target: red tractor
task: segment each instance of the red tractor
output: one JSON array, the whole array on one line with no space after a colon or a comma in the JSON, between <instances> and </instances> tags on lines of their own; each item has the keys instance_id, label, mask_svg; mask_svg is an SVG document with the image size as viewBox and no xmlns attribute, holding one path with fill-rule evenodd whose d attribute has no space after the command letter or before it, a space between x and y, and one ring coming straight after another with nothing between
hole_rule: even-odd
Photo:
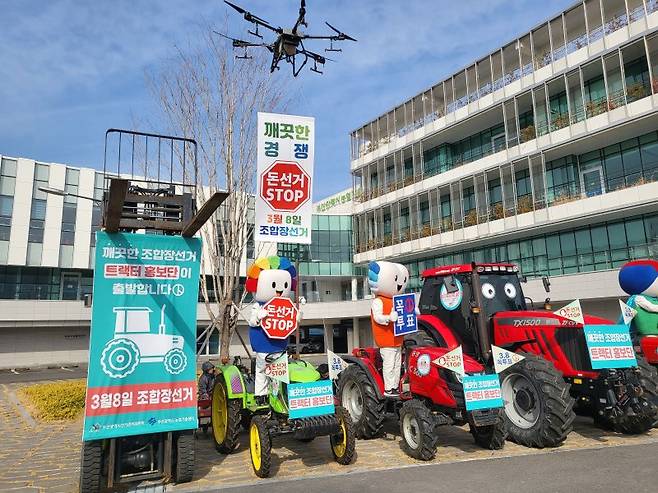
<instances>
[{"instance_id":1,"label":"red tractor","mask_svg":"<svg viewBox=\"0 0 658 493\"><path fill-rule=\"evenodd\" d=\"M347 408L354 422L358 437L367 438L376 436L381 430L386 412L399 414L403 448L408 455L420 460L431 460L435 455L439 437L435 434L437 426L454 424L460 426L468 423L475 442L484 448L493 450L503 448L507 436L501 408L467 411L460 376L450 370L439 367L432 362L449 352L448 348L425 345L419 347L416 338L405 339L399 398L384 398L384 385L381 374L382 359L377 348L359 348L354 350L353 355L344 358L352 364L341 373L338 380L338 394L343 406ZM464 356L464 371L469 374L479 374L490 373L485 366L469 356Z\"/></svg>"},{"instance_id":2,"label":"red tractor","mask_svg":"<svg viewBox=\"0 0 658 493\"><path fill-rule=\"evenodd\" d=\"M576 411L591 415L599 426L627 433L643 433L652 427L657 413L656 371L639 356L637 368L593 370L589 358L582 324L545 310L528 309L516 266L509 264L473 264L428 269L422 275L424 282L419 304L418 331L406 337L405 343L420 352L433 347L451 350L461 345L469 365L492 366L492 344L521 355L525 358L500 374L504 406L504 419L510 438L520 444L537 448L557 446L565 440L572 427ZM384 418L384 410L391 405L383 397L383 386L376 360L377 349L354 349L354 356L345 358L355 364L346 370L340 380L339 397L352 415L359 437L373 437L380 431ZM445 375L445 387L456 403L463 388L453 375ZM597 317L584 315L585 324L609 324L613 323ZM445 391L438 385L427 390L431 396ZM401 386L409 384L411 372L403 374ZM549 284L546 279L544 283L547 292Z\"/></svg>"}]
</instances>

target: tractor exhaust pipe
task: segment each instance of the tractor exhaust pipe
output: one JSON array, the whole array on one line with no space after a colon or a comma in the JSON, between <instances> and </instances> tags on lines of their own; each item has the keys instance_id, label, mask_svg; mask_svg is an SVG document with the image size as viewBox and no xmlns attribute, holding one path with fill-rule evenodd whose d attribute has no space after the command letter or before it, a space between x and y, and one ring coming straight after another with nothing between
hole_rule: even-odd
<instances>
[{"instance_id":1,"label":"tractor exhaust pipe","mask_svg":"<svg viewBox=\"0 0 658 493\"><path fill-rule=\"evenodd\" d=\"M488 328L487 321L481 312L481 308L483 304L480 277L477 272L475 264L473 264L472 274L473 296L473 302L474 304L471 309L472 315L474 317L476 326L477 336L476 340L479 341L480 346L479 350L484 361L488 361L491 355L491 342Z\"/></svg>"}]
</instances>

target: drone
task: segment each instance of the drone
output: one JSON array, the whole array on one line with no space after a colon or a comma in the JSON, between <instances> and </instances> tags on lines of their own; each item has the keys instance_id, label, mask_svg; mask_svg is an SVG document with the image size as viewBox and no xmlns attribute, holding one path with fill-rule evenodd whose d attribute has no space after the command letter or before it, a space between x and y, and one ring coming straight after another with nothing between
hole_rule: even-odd
<instances>
[{"instance_id":1,"label":"drone","mask_svg":"<svg viewBox=\"0 0 658 493\"><path fill-rule=\"evenodd\" d=\"M263 40L263 36L259 32L260 27L274 32L277 36L273 43L259 42L252 42L234 38L215 31L214 33L231 40L234 48L244 49L243 55L236 55L236 59L251 59L247 49L254 47L264 47L272 54L272 60L269 72L280 69L279 64L284 61L292 65L293 76L297 77L306 64L311 60L313 64L310 71L320 74L324 73L319 69L328 61L333 61L331 59L309 50L304 47L303 40L329 40L330 46L324 50L328 52L341 52L342 49L334 48L334 42L348 40L357 42L356 39L338 30L327 22L324 23L336 34L317 36L305 34L299 30L301 26L308 27L305 17L306 13L306 0L301 0L298 18L291 30L273 26L265 20L228 1L224 0L226 4L244 16L245 20L255 25L254 31L248 29L248 33ZM303 56L303 60L300 64L295 61L298 55Z\"/></svg>"}]
</instances>

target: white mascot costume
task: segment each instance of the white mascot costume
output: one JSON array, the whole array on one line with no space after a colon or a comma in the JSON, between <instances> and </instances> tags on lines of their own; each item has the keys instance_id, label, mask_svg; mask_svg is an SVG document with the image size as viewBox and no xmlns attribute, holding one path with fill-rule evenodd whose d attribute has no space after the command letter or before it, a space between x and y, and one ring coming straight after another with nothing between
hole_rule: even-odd
<instances>
[{"instance_id":1,"label":"white mascot costume","mask_svg":"<svg viewBox=\"0 0 658 493\"><path fill-rule=\"evenodd\" d=\"M407 285L409 277L408 271L404 265L383 261L369 263L368 278L371 291L375 296L371 306L371 326L375 343L379 346L383 364L382 372L384 381L385 395L391 397L399 396L399 387L403 337L394 335L394 325L397 320L397 313L393 307L393 296L403 293Z\"/></svg>"}]
</instances>

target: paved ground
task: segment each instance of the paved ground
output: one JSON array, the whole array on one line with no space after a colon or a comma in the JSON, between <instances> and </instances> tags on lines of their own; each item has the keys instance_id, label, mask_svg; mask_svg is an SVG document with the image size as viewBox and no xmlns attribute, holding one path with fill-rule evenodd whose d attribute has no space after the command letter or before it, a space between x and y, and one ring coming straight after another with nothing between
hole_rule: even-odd
<instances>
[{"instance_id":1,"label":"paved ground","mask_svg":"<svg viewBox=\"0 0 658 493\"><path fill-rule=\"evenodd\" d=\"M73 367L41 368L33 369L0 370L0 384L38 382L48 380L61 380L87 378L87 366L75 366Z\"/></svg>"},{"instance_id":2,"label":"paved ground","mask_svg":"<svg viewBox=\"0 0 658 493\"><path fill-rule=\"evenodd\" d=\"M498 493L525 492L541 493L570 491L575 492L655 492L658 488L658 472L655 459L658 454L658 443L631 446L624 446L553 453L510 458L417 466L381 471L315 478L298 481L293 480L250 486L248 492L253 493L298 493L321 492L363 493L376 492L417 492L494 491ZM228 493L235 493L246 490L244 486L222 490Z\"/></svg>"},{"instance_id":3,"label":"paved ground","mask_svg":"<svg viewBox=\"0 0 658 493\"><path fill-rule=\"evenodd\" d=\"M405 455L400 448L397 425L391 422L386 425L387 434L384 438L357 442L357 460L352 466L341 466L332 461L328 438L319 438L309 444L303 444L290 439L279 438L274 444L273 479L259 480L253 475L248 452L246 432L242 434L239 449L230 456L219 455L214 449L211 438L200 435L197 441L197 465L194 483L178 485L168 485L166 489L173 492L203 491L236 486L273 485L282 480L301 478L318 478L327 476L348 474L366 478L362 473L421 464ZM71 492L77 490L81 422L53 425L35 423L18 404L15 397L15 391L26 383L0 384L0 492ZM446 427L441 429L441 445L433 464L445 464L480 459L501 458L525 455L535 457L557 452L564 462L569 462L571 456L560 452L587 449L599 449L619 445L651 446L648 457L655 464L658 440L658 428L643 436L625 436L596 429L589 420L579 418L574 431L563 446L556 450L535 450L508 443L503 450L493 452L477 448L466 428ZM516 460L510 461L513 467L520 468ZM347 491L341 486L329 490ZM435 484L429 483L429 490L434 490Z\"/></svg>"}]
</instances>

